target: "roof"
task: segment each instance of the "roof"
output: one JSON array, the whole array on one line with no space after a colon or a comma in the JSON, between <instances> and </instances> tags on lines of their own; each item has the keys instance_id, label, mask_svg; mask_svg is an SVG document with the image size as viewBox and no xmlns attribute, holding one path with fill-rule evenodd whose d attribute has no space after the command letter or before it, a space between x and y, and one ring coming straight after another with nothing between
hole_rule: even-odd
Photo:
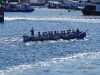
<instances>
[{"instance_id":1,"label":"roof","mask_svg":"<svg viewBox=\"0 0 100 75\"><path fill-rule=\"evenodd\" d=\"M48 1L48 3L60 4L63 4L61 2L53 1Z\"/></svg>"},{"instance_id":2,"label":"roof","mask_svg":"<svg viewBox=\"0 0 100 75\"><path fill-rule=\"evenodd\" d=\"M8 4L14 4L15 5L19 3L17 2L11 2Z\"/></svg>"}]
</instances>

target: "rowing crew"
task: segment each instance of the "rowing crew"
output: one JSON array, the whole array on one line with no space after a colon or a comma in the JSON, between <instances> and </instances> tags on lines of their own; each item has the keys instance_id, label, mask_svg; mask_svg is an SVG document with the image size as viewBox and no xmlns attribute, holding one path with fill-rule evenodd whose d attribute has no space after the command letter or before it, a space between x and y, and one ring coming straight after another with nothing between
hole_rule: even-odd
<instances>
[{"instance_id":1,"label":"rowing crew","mask_svg":"<svg viewBox=\"0 0 100 75\"><path fill-rule=\"evenodd\" d=\"M54 31L43 32L42 35L39 31L38 33L38 37L49 37L60 36L64 36L75 35L79 35L81 33L77 27L77 30L75 32L73 28L73 30L67 30L67 33L65 30L60 32L59 31L55 31L53 32ZM31 36L34 37L34 32L33 28L29 31L31 32Z\"/></svg>"}]
</instances>

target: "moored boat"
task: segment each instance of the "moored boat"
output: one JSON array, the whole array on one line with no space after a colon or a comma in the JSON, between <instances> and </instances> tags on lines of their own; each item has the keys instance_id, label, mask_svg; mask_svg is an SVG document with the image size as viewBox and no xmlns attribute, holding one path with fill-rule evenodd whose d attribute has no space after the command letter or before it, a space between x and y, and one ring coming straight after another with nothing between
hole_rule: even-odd
<instances>
[{"instance_id":1,"label":"moored boat","mask_svg":"<svg viewBox=\"0 0 100 75\"><path fill-rule=\"evenodd\" d=\"M72 31L71 33L71 30L69 34L67 30L67 32L63 31L59 32L61 33L55 31L54 34L52 31L47 33L48 32L43 32L42 36L41 34L40 36L40 31L39 34L36 36L29 36L25 35L23 36L23 40L24 42L33 41L40 41L53 40L57 40L61 39L65 40L76 39L82 39L86 37L86 33L87 29L86 31L82 32L84 31L78 31L80 32L74 31L75 32Z\"/></svg>"},{"instance_id":2,"label":"moored boat","mask_svg":"<svg viewBox=\"0 0 100 75\"><path fill-rule=\"evenodd\" d=\"M57 1L48 1L47 6L49 8L61 8L62 3Z\"/></svg>"},{"instance_id":3,"label":"moored boat","mask_svg":"<svg viewBox=\"0 0 100 75\"><path fill-rule=\"evenodd\" d=\"M13 2L9 2L11 3L5 4L4 8L5 6L4 11L5 12L30 12L34 11L34 8L32 7L33 6L28 3L21 3Z\"/></svg>"},{"instance_id":4,"label":"moored boat","mask_svg":"<svg viewBox=\"0 0 100 75\"><path fill-rule=\"evenodd\" d=\"M100 6L100 2L95 2L89 1L84 3L84 7L79 7L79 10L80 8L84 16L85 15L93 15L100 16L100 8L99 10Z\"/></svg>"}]
</instances>

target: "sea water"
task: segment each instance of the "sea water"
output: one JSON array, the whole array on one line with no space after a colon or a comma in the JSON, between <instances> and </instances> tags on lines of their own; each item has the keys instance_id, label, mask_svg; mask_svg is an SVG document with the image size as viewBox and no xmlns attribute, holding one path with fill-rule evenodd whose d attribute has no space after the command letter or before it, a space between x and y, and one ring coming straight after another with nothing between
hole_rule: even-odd
<instances>
[{"instance_id":1,"label":"sea water","mask_svg":"<svg viewBox=\"0 0 100 75\"><path fill-rule=\"evenodd\" d=\"M5 18L4 16L5 21L2 25L2 23L0 23L0 75L100 75L100 16L84 16L81 11L76 11L72 10L71 13L64 9L57 9L39 8L35 8L35 11L31 12L5 12ZM39 31L42 35L42 32L53 31L59 31L63 30L67 31L67 29L72 29L76 30L78 28L82 31L88 30L86 38L78 40L77 39L69 40L63 40L51 41L47 41L39 42L41 41L33 42L23 42L22 37L24 35L30 35L30 30L33 26L35 33L36 36Z\"/></svg>"}]
</instances>

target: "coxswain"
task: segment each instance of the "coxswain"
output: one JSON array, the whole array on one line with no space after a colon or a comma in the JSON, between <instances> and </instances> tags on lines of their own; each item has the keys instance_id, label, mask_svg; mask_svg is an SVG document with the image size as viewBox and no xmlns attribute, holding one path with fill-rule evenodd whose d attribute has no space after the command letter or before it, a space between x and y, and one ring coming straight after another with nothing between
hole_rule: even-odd
<instances>
[{"instance_id":1,"label":"coxswain","mask_svg":"<svg viewBox=\"0 0 100 75\"><path fill-rule=\"evenodd\" d=\"M33 38L34 36L34 31L33 26L31 30L30 29L31 35Z\"/></svg>"}]
</instances>

